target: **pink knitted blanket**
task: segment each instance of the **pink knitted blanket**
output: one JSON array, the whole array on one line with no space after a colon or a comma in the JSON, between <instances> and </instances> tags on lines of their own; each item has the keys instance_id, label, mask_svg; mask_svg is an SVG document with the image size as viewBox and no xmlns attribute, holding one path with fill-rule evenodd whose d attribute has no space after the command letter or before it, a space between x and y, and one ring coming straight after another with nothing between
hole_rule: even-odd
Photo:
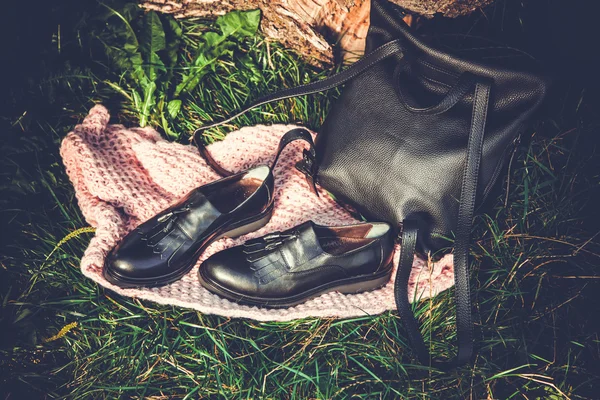
<instances>
[{"instance_id":1,"label":"pink knitted blanket","mask_svg":"<svg viewBox=\"0 0 600 400\"><path fill-rule=\"evenodd\" d=\"M302 175L292 166L301 158L303 142L296 142L287 147L274 171L276 192L274 213L270 222L260 230L234 240L226 238L219 240L207 248L194 268L180 280L169 285L156 288L124 289L112 285L103 278L102 271L104 259L109 251L128 232L193 189L219 178L199 155L195 147L167 142L152 128L126 128L121 125L108 125L109 113L103 106L97 105L91 109L89 115L63 140L60 151L68 174L74 186L77 199L85 220L97 229L81 261L82 273L101 285L122 295L190 308L206 313L230 317L241 317L264 321L283 321L312 316L345 318L379 313L394 309L393 280L380 290L347 296L332 292L287 309L266 309L241 305L221 298L201 287L197 280L197 270L199 263L214 253L275 230L285 230L310 219L319 224L330 225L350 224L356 221L321 189L319 198L312 193ZM228 170L237 172L259 164L270 164L273 160L280 137L295 126L287 125L259 126L241 128L208 147L215 160ZM435 263L415 258L409 289L410 299L431 297L453 285L452 255L448 255ZM398 262L398 249L396 249L395 266Z\"/></svg>"}]
</instances>

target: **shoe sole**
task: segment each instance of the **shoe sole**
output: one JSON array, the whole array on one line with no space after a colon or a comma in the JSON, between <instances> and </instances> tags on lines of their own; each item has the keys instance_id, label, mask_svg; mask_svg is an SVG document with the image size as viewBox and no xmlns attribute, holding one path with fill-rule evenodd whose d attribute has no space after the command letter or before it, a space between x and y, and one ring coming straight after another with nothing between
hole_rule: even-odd
<instances>
[{"instance_id":1,"label":"shoe sole","mask_svg":"<svg viewBox=\"0 0 600 400\"><path fill-rule=\"evenodd\" d=\"M163 286L176 281L180 279L190 271L201 254L212 243L224 237L233 238L239 237L257 230L263 227L270 221L273 211L272 204L266 211L255 217L246 219L226 228L225 226L226 231L218 234L204 243L191 257L187 267L170 274L159 277L147 278L135 278L125 277L119 274L108 265L103 268L103 275L108 282L122 288L158 287Z\"/></svg>"},{"instance_id":2,"label":"shoe sole","mask_svg":"<svg viewBox=\"0 0 600 400\"><path fill-rule=\"evenodd\" d=\"M392 265L391 263L382 271L367 275L358 276L335 281L322 285L300 294L282 298L264 298L244 295L226 288L204 276L202 265L198 273L199 280L202 286L211 292L234 302L247 305L274 308L286 308L301 304L311 299L332 291L336 291L345 294L354 294L378 289L386 285L390 280L392 272Z\"/></svg>"}]
</instances>

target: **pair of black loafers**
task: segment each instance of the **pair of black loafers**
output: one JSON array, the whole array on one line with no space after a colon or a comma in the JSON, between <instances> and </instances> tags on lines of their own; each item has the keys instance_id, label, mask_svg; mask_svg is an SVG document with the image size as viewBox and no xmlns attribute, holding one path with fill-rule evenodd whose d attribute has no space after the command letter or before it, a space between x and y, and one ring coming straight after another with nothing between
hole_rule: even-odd
<instances>
[{"instance_id":1,"label":"pair of black loafers","mask_svg":"<svg viewBox=\"0 0 600 400\"><path fill-rule=\"evenodd\" d=\"M389 281L392 270L393 236L391 227L385 223L365 223L335 227L321 226L309 221L287 231L270 233L264 236L215 254L203 262L199 269L199 282L209 291L236 302L258 306L285 307L296 305L326 292L335 290L344 293L356 293L381 287ZM274 181L271 167L262 165L197 188L176 204L161 212L128 234L110 253L105 261L104 276L110 282L121 287L138 287L161 286L177 280L189 272L203 251L212 243L222 237L237 237L259 229L269 222L273 209ZM278 155L288 142L298 139L312 139L306 130L296 129L283 136Z\"/></svg>"}]
</instances>

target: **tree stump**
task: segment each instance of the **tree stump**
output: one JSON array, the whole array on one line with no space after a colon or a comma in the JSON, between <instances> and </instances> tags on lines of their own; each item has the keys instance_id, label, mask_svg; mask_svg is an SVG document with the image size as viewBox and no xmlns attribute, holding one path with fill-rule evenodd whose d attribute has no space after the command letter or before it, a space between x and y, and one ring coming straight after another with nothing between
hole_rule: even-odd
<instances>
[{"instance_id":1,"label":"tree stump","mask_svg":"<svg viewBox=\"0 0 600 400\"><path fill-rule=\"evenodd\" d=\"M334 60L333 44L339 49L343 60L350 60L359 57L364 51L365 39L369 24L370 0L141 0L141 6L146 9L172 14L177 18L214 17L224 14L232 10L248 10L260 8L262 12L261 30L268 39L278 41L295 50L309 62L315 65L324 66L333 64ZM438 13L451 18L467 14L490 3L494 0L390 0L406 10L428 18Z\"/></svg>"}]
</instances>

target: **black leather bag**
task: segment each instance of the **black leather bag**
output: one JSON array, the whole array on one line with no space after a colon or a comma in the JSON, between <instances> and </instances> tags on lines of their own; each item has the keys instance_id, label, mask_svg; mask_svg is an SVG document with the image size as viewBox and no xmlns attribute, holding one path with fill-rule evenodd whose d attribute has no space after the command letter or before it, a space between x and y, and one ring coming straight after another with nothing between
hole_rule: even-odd
<instances>
[{"instance_id":1,"label":"black leather bag","mask_svg":"<svg viewBox=\"0 0 600 400\"><path fill-rule=\"evenodd\" d=\"M468 267L469 239L475 209L487 196L498 179L517 139L545 97L548 84L544 77L531 71L512 69L461 59L430 45L412 33L402 20L402 10L384 0L372 0L371 20L365 56L347 69L327 79L278 92L259 100L227 120L202 128L197 132L228 121L259 105L286 98L322 91L346 83L341 96L328 114L316 140L316 160L307 153L300 169L340 200L352 206L368 219L388 221L398 227L402 237L400 264L395 283L395 294L399 312L419 360L426 364L432 362L409 305L407 287L415 251L435 252L450 245L447 239L454 237L454 255L458 350L454 365L468 362L473 352L473 329Z\"/></svg>"}]
</instances>

